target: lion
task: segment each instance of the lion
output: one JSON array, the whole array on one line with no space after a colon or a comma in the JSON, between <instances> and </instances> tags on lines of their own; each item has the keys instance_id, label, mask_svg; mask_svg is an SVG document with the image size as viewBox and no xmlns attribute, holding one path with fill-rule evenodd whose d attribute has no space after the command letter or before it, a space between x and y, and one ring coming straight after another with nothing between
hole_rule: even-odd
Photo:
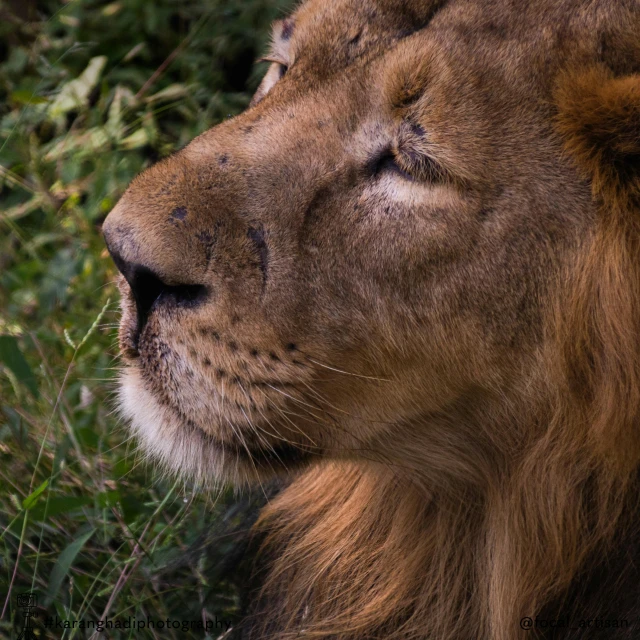
<instances>
[{"instance_id":1,"label":"lion","mask_svg":"<svg viewBox=\"0 0 640 640\"><path fill-rule=\"evenodd\" d=\"M286 487L266 506L256 527L264 533L265 576L244 633L247 638L510 640L517 638L637 638L640 596L640 4L635 0L307 0L274 27L268 70L247 111L216 126L137 176L103 224L107 246L122 276L120 407L146 453L158 463L206 488L229 482L243 487L286 478Z\"/></svg>"}]
</instances>

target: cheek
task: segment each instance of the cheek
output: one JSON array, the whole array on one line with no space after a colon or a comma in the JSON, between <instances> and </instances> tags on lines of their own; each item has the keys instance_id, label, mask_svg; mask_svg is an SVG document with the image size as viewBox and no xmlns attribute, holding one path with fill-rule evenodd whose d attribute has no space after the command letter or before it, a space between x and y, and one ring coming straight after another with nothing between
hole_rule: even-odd
<instances>
[{"instance_id":1,"label":"cheek","mask_svg":"<svg viewBox=\"0 0 640 640\"><path fill-rule=\"evenodd\" d=\"M480 205L471 197L459 194L449 187L420 185L384 176L369 185L359 184L340 197L331 192L320 204L316 199L313 215L307 218L302 255L303 272L313 294L315 322L346 342L357 344L387 335L389 327L414 326L416 321L432 326L450 317L449 308L458 291L452 277L461 264L472 261L481 227ZM326 318L319 309L331 308ZM399 336L390 336L392 343Z\"/></svg>"},{"instance_id":2,"label":"cheek","mask_svg":"<svg viewBox=\"0 0 640 640\"><path fill-rule=\"evenodd\" d=\"M378 278L392 283L395 288L402 279L410 280L413 287L431 279L457 261L468 256L477 240L480 229L479 217L477 212L480 208L474 200L456 192L452 187L424 185L409 182L390 176L385 176L375 184L367 188L358 199L354 208L359 214L351 220L352 235L356 238L353 252L355 260L364 277Z\"/></svg>"}]
</instances>

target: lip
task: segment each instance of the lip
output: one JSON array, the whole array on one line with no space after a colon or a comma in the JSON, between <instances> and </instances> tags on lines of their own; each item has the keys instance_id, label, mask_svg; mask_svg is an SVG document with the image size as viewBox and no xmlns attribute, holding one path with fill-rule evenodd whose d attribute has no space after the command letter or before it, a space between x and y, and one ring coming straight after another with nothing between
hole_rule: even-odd
<instances>
[{"instance_id":1,"label":"lip","mask_svg":"<svg viewBox=\"0 0 640 640\"><path fill-rule=\"evenodd\" d=\"M314 455L318 455L320 451L312 451L307 448L303 448L288 442L280 442L270 447L262 447L249 444L232 443L224 441L205 431L190 420L185 426L198 438L206 441L207 445L217 450L231 455L245 463L263 467L267 466L271 468L278 467L285 470L298 466L306 461Z\"/></svg>"},{"instance_id":2,"label":"lip","mask_svg":"<svg viewBox=\"0 0 640 640\"><path fill-rule=\"evenodd\" d=\"M249 452L244 451L246 461L251 460L261 466L269 465L270 467L277 466L287 469L301 465L314 455L318 455L318 452L311 452L290 443L282 443L271 448L250 448Z\"/></svg>"},{"instance_id":3,"label":"lip","mask_svg":"<svg viewBox=\"0 0 640 640\"><path fill-rule=\"evenodd\" d=\"M286 470L299 466L312 457L321 454L320 449L312 450L308 447L301 447L287 441L281 441L268 447L257 446L253 443L244 443L223 441L212 434L206 431L193 421L180 414L173 405L165 400L163 406L170 408L176 419L195 437L208 447L231 456L245 463L261 467L278 468Z\"/></svg>"},{"instance_id":4,"label":"lip","mask_svg":"<svg viewBox=\"0 0 640 640\"><path fill-rule=\"evenodd\" d=\"M216 449L229 454L248 464L254 464L260 466L279 467L286 470L299 465L318 452L313 452L299 447L289 442L281 442L271 447L259 447L254 445L225 442L206 432L193 423L187 427L198 432L198 437L206 439L207 443Z\"/></svg>"}]
</instances>

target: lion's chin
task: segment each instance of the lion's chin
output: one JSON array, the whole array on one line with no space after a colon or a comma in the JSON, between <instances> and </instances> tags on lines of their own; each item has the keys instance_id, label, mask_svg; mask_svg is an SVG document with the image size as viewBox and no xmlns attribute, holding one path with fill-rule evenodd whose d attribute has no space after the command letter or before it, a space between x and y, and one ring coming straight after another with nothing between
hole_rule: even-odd
<instances>
[{"instance_id":1,"label":"lion's chin","mask_svg":"<svg viewBox=\"0 0 640 640\"><path fill-rule=\"evenodd\" d=\"M200 438L194 429L190 429L181 423L168 407L163 406L146 387L136 367L129 367L124 370L120 377L119 396L119 408L122 415L129 424L141 450L164 470L181 476L200 484L215 485L225 481L242 482L238 461L230 460L225 449L216 447L213 438L206 438L204 432Z\"/></svg>"},{"instance_id":2,"label":"lion's chin","mask_svg":"<svg viewBox=\"0 0 640 640\"><path fill-rule=\"evenodd\" d=\"M262 481L301 463L307 458L307 453L292 445L266 449L248 448L244 446L226 443L192 424L184 424L170 408L163 405L145 385L136 367L128 367L121 373L119 389L119 409L122 416L129 424L143 452L168 472L209 488L215 488L223 484L244 485Z\"/></svg>"}]
</instances>

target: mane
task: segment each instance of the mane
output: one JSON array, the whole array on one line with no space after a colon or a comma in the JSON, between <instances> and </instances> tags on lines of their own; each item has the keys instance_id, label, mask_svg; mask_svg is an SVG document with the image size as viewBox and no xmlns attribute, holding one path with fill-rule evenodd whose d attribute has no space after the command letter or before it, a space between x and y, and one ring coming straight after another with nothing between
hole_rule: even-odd
<instances>
[{"instance_id":1,"label":"mane","mask_svg":"<svg viewBox=\"0 0 640 640\"><path fill-rule=\"evenodd\" d=\"M549 308L545 345L537 355L534 380L520 396L485 418L504 441L494 456L471 452L457 461L455 476L428 489L408 472L382 464L346 461L326 463L302 475L265 510L260 521L273 557L260 602L269 608L257 637L286 639L300 636L349 640L375 637L393 640L433 637L442 640L513 639L521 616L535 616L553 601L560 601L576 577L627 533L637 531L638 471L640 464L640 110L640 75L616 78L605 67L563 74L556 90L557 128L580 175L590 182L598 213L589 236L582 239L557 280L555 302Z\"/></svg>"}]
</instances>

